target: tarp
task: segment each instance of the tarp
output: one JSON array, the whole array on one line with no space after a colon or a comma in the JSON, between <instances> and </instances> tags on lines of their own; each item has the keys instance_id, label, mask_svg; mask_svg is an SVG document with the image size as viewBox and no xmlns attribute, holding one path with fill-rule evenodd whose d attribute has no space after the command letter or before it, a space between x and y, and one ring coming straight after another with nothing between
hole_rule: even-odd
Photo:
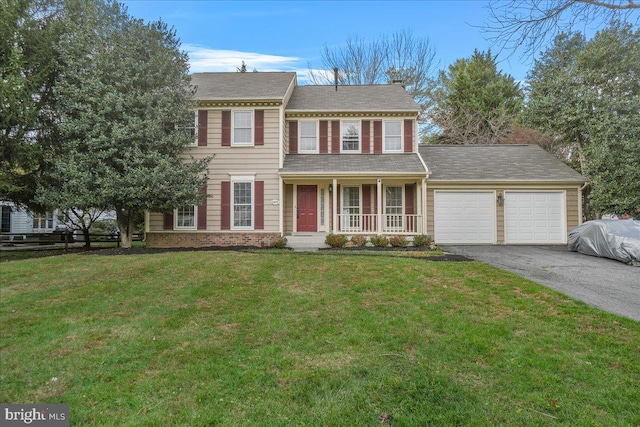
<instances>
[{"instance_id":1,"label":"tarp","mask_svg":"<svg viewBox=\"0 0 640 427\"><path fill-rule=\"evenodd\" d=\"M609 258L627 263L636 266L640 266L640 220L598 220L588 221L577 227L570 232L569 237L568 249L574 251L589 255Z\"/></svg>"}]
</instances>

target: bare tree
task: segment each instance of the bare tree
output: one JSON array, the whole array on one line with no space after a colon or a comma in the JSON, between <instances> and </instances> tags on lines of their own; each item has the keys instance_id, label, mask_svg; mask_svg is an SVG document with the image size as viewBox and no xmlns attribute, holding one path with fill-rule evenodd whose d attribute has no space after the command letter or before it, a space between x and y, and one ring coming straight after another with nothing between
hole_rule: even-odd
<instances>
[{"instance_id":1,"label":"bare tree","mask_svg":"<svg viewBox=\"0 0 640 427\"><path fill-rule=\"evenodd\" d=\"M411 32L406 30L387 35L374 40L367 40L356 37L348 39L344 45L334 48L325 45L321 55L321 63L319 69L314 70L310 63L309 68L309 75L312 82L319 85L334 84L334 74L332 69L339 68L338 83L342 85L362 85L391 83L395 81L401 81L408 92L422 108L423 113L420 122L425 124L426 120L424 113L431 107L431 99L429 95L434 85L438 70L438 64L435 59L436 53L428 38L415 38ZM422 133L427 132L423 125Z\"/></svg>"},{"instance_id":2,"label":"bare tree","mask_svg":"<svg viewBox=\"0 0 640 427\"><path fill-rule=\"evenodd\" d=\"M533 56L551 40L562 32L583 31L594 26L605 25L614 20L640 23L640 0L515 0L511 1L495 0L490 2L488 8L490 15L489 21L481 28L489 35L488 39L496 44L503 50L514 52L518 49L522 49L522 53L526 56Z\"/></svg>"}]
</instances>

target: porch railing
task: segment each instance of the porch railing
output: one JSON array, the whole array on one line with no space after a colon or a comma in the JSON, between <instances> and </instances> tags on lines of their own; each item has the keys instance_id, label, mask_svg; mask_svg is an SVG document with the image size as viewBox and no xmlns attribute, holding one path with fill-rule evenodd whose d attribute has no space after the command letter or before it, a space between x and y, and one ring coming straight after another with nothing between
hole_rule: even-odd
<instances>
[{"instance_id":1,"label":"porch railing","mask_svg":"<svg viewBox=\"0 0 640 427\"><path fill-rule=\"evenodd\" d=\"M376 214L338 214L338 223L337 232L343 234L422 234L422 215L398 214L389 215L385 214L380 215ZM381 217L381 229L379 232L378 217Z\"/></svg>"}]
</instances>

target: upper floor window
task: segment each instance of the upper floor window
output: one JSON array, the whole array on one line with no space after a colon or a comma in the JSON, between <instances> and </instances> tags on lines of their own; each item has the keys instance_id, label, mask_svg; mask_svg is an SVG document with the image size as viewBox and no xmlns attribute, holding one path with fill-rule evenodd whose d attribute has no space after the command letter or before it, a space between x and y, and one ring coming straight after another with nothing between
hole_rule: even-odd
<instances>
[{"instance_id":1,"label":"upper floor window","mask_svg":"<svg viewBox=\"0 0 640 427\"><path fill-rule=\"evenodd\" d=\"M193 112L193 121L187 126L181 126L176 123L175 129L187 132L190 136L190 145L197 145L198 139L198 112L197 110Z\"/></svg>"},{"instance_id":2,"label":"upper floor window","mask_svg":"<svg viewBox=\"0 0 640 427\"><path fill-rule=\"evenodd\" d=\"M232 118L233 123L232 124L233 133L232 138L232 145L241 146L249 146L254 144L253 135L253 111L233 111Z\"/></svg>"},{"instance_id":3,"label":"upper floor window","mask_svg":"<svg viewBox=\"0 0 640 427\"><path fill-rule=\"evenodd\" d=\"M300 128L299 133L299 143L298 152L309 152L318 153L318 148L317 121L300 121L299 124Z\"/></svg>"},{"instance_id":4,"label":"upper floor window","mask_svg":"<svg viewBox=\"0 0 640 427\"><path fill-rule=\"evenodd\" d=\"M196 225L196 209L195 205L190 205L176 209L174 213L175 223L175 229L195 229Z\"/></svg>"},{"instance_id":5,"label":"upper floor window","mask_svg":"<svg viewBox=\"0 0 640 427\"><path fill-rule=\"evenodd\" d=\"M342 121L342 152L360 152L360 121Z\"/></svg>"},{"instance_id":6,"label":"upper floor window","mask_svg":"<svg viewBox=\"0 0 640 427\"><path fill-rule=\"evenodd\" d=\"M402 152L402 121L383 121L384 145L384 152Z\"/></svg>"}]
</instances>

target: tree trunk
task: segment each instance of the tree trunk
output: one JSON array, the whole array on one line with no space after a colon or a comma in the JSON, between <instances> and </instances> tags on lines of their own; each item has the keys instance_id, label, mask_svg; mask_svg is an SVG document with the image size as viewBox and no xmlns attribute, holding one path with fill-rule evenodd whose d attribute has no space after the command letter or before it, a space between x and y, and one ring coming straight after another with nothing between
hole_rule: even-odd
<instances>
[{"instance_id":1,"label":"tree trunk","mask_svg":"<svg viewBox=\"0 0 640 427\"><path fill-rule=\"evenodd\" d=\"M122 209L116 209L117 215L117 220L119 231L120 231L121 247L126 249L131 248L132 239L133 223L133 214Z\"/></svg>"},{"instance_id":2,"label":"tree trunk","mask_svg":"<svg viewBox=\"0 0 640 427\"><path fill-rule=\"evenodd\" d=\"M89 232L90 232L89 228L84 227L82 230L84 236L85 244L85 248L89 249L91 246L90 236Z\"/></svg>"}]
</instances>

